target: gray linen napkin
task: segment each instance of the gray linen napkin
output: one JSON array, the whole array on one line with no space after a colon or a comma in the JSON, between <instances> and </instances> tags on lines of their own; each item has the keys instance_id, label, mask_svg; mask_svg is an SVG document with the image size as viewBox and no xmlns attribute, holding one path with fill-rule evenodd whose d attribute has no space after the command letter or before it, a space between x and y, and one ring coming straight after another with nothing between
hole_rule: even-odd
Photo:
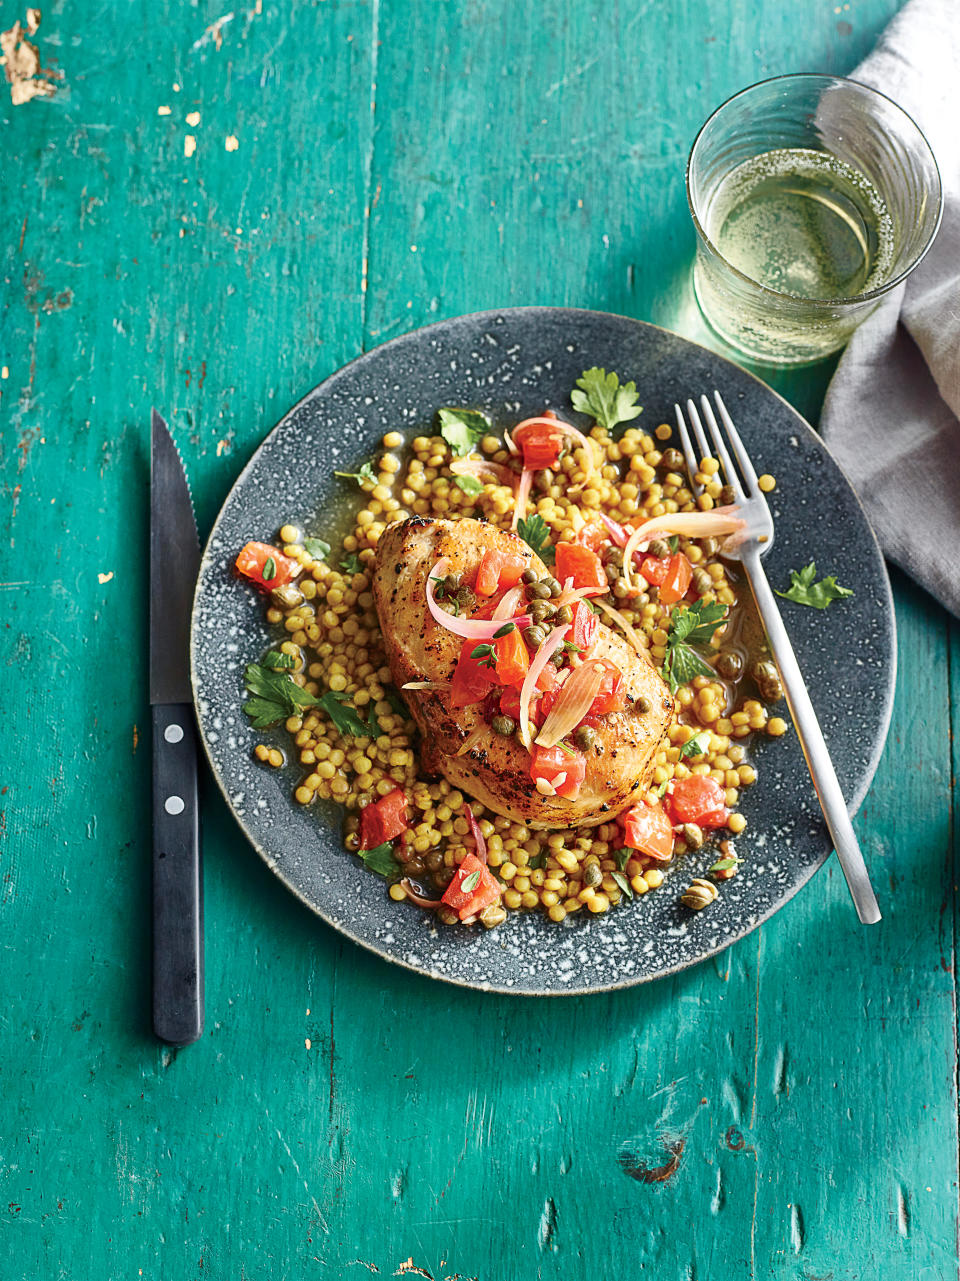
<instances>
[{"instance_id":1,"label":"gray linen napkin","mask_svg":"<svg viewBox=\"0 0 960 1281\"><path fill-rule=\"evenodd\" d=\"M937 239L921 265L856 331L842 357L827 393L820 425L823 436L860 495L886 556L899 565L955 614L960 615L960 271L960 0L911 0L886 29L877 48L850 77L879 90L902 106L922 128L938 161L945 197L943 223Z\"/></svg>"}]
</instances>

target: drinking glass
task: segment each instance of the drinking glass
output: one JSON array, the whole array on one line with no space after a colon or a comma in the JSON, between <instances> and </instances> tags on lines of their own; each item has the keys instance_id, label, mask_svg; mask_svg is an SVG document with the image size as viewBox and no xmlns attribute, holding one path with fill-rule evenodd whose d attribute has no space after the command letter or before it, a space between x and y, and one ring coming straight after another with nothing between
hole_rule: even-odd
<instances>
[{"instance_id":1,"label":"drinking glass","mask_svg":"<svg viewBox=\"0 0 960 1281\"><path fill-rule=\"evenodd\" d=\"M720 106L703 125L691 149L686 174L688 201L697 235L694 287L705 320L722 338L757 361L781 365L810 362L841 348L864 318L920 263L938 231L942 206L941 182L934 155L918 126L899 106L879 92L848 79L811 73L778 77L744 89Z\"/></svg>"}]
</instances>

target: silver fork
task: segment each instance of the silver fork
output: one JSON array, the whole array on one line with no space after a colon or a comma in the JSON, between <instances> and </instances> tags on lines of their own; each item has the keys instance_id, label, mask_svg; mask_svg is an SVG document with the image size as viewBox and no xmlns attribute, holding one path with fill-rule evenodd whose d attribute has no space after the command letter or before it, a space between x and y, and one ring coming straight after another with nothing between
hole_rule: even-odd
<instances>
[{"instance_id":1,"label":"silver fork","mask_svg":"<svg viewBox=\"0 0 960 1281\"><path fill-rule=\"evenodd\" d=\"M746 526L738 544L722 554L742 563L774 657L813 783L860 921L865 924L880 922L881 914L830 756L775 598L761 564L761 557L771 548L774 538L773 520L753 466L719 393L715 391L716 404L726 432L726 442L708 399L702 395L700 403L710 436L709 443L694 400L687 400L687 412L701 458L713 456L720 462L724 481L731 486ZM675 405L677 423L692 482L700 468L680 406Z\"/></svg>"}]
</instances>

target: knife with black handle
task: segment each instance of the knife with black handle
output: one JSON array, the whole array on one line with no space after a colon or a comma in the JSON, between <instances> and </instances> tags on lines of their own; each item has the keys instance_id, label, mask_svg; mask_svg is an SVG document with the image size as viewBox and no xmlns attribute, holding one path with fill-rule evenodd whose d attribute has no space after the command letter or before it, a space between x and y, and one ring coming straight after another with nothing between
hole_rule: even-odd
<instances>
[{"instance_id":1,"label":"knife with black handle","mask_svg":"<svg viewBox=\"0 0 960 1281\"><path fill-rule=\"evenodd\" d=\"M197 786L197 744L189 667L190 614L200 559L199 541L188 484L178 451L162 417L154 409L151 426L150 700L152 707L153 786L153 1027L158 1038L175 1045L186 1045L201 1037L204 1020L203 898Z\"/></svg>"}]
</instances>

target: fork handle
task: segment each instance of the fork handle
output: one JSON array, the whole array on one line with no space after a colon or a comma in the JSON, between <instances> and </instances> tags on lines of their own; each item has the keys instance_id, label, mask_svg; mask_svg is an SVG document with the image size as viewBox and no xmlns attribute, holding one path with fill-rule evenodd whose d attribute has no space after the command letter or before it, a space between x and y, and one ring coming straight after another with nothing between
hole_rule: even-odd
<instances>
[{"instance_id":1,"label":"fork handle","mask_svg":"<svg viewBox=\"0 0 960 1281\"><path fill-rule=\"evenodd\" d=\"M882 918L864 860L824 738L777 604L758 555L747 553L742 562L782 680L787 701L817 795L860 921L864 924L875 924Z\"/></svg>"}]
</instances>

